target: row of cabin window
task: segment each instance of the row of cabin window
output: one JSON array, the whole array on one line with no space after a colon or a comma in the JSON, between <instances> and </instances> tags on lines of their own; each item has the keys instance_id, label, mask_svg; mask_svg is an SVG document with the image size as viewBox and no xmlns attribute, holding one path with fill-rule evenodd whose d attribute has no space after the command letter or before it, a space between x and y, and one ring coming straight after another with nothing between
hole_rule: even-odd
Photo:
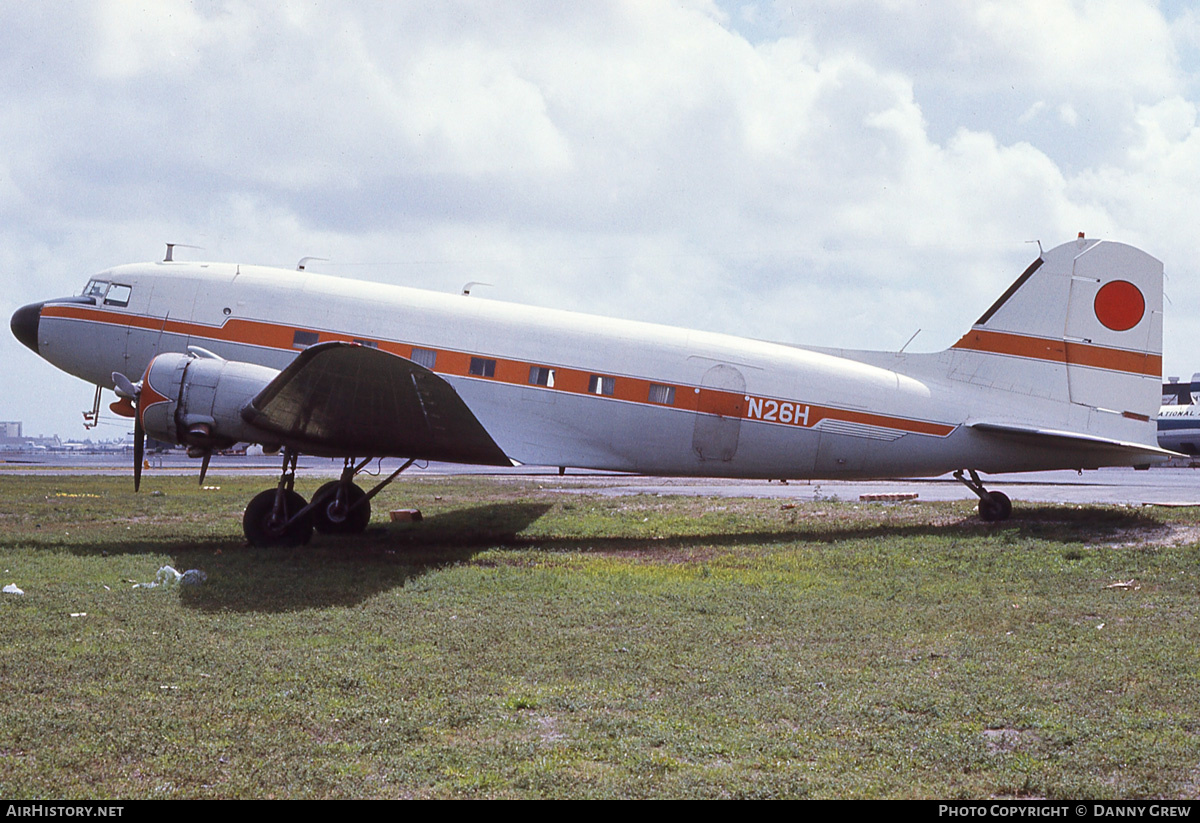
<instances>
[{"instance_id":1,"label":"row of cabin window","mask_svg":"<svg viewBox=\"0 0 1200 823\"><path fill-rule=\"evenodd\" d=\"M615 378L611 376L589 375L588 393L601 396L611 396L615 394ZM528 384L554 388L556 374L554 369L540 366L530 366ZM674 405L675 387L661 384L650 384L648 401L665 405ZM470 373L477 376L494 377L496 360L472 357Z\"/></svg>"},{"instance_id":2,"label":"row of cabin window","mask_svg":"<svg viewBox=\"0 0 1200 823\"><path fill-rule=\"evenodd\" d=\"M319 333L305 330L294 330L292 348L302 350L317 344L320 339ZM354 343L365 347L378 349L379 345L377 341L367 339L353 338ZM414 350L414 355L419 351L429 355L427 369L432 367L434 352L428 350ZM415 356L411 359L423 365L427 364Z\"/></svg>"},{"instance_id":3,"label":"row of cabin window","mask_svg":"<svg viewBox=\"0 0 1200 823\"><path fill-rule=\"evenodd\" d=\"M615 394L615 377L592 374L589 378L588 393L603 396L611 396ZM675 387L661 384L650 384L648 396L649 402L665 405L674 405ZM555 384L555 370L547 367L531 366L529 374L529 384L553 388ZM490 378L495 377L496 359L472 357L470 362L469 373L474 376ZM436 363L436 351L413 347L410 360L425 368L433 370ZM314 332L297 330L294 335L293 346L297 348L305 348L318 342L319 335ZM369 344L367 341L356 341Z\"/></svg>"}]
</instances>

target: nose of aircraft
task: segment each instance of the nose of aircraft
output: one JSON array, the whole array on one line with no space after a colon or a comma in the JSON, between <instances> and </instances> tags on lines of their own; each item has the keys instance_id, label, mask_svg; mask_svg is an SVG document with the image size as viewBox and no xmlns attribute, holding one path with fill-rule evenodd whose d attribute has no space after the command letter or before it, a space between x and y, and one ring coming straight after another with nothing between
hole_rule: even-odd
<instances>
[{"instance_id":1,"label":"nose of aircraft","mask_svg":"<svg viewBox=\"0 0 1200 823\"><path fill-rule=\"evenodd\" d=\"M38 349L38 332L41 310L45 303L36 303L23 306L14 313L10 321L10 327L15 337L22 343L36 353Z\"/></svg>"}]
</instances>

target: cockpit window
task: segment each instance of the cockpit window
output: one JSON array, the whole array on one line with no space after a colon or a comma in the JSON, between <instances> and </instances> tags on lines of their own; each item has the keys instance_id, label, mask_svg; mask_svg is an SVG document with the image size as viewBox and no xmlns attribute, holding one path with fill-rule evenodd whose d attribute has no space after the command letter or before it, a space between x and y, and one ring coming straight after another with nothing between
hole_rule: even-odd
<instances>
[{"instance_id":1,"label":"cockpit window","mask_svg":"<svg viewBox=\"0 0 1200 823\"><path fill-rule=\"evenodd\" d=\"M104 300L105 305L111 305L124 307L128 305L131 292L131 286L114 283L109 288Z\"/></svg>"},{"instance_id":2,"label":"cockpit window","mask_svg":"<svg viewBox=\"0 0 1200 823\"><path fill-rule=\"evenodd\" d=\"M106 305L124 307L128 305L132 289L128 285L113 283L96 279L89 281L82 295L93 298L97 303L101 301Z\"/></svg>"}]
</instances>

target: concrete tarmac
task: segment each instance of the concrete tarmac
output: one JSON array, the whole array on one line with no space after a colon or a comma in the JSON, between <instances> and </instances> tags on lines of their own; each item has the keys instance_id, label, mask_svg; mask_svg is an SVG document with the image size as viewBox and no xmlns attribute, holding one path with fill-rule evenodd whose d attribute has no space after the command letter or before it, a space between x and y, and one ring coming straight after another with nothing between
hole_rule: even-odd
<instances>
[{"instance_id":1,"label":"concrete tarmac","mask_svg":"<svg viewBox=\"0 0 1200 823\"><path fill-rule=\"evenodd\" d=\"M860 501L865 496L888 495L917 495L916 499L926 501L976 500L975 494L950 475L934 478L909 478L863 481L834 481L824 480L779 482L653 478L579 478L571 482L569 489L610 494L676 494L722 497L755 497L806 500ZM988 490L1002 491L1016 502L1050 503L1083 505L1102 504L1200 506L1200 472L1188 469L1137 471L1130 469L1105 469L1085 472L1063 471L989 475L980 476Z\"/></svg>"},{"instance_id":2,"label":"concrete tarmac","mask_svg":"<svg viewBox=\"0 0 1200 823\"><path fill-rule=\"evenodd\" d=\"M543 489L568 493L691 495L696 496L858 501L861 495L916 494L918 500L932 501L975 499L972 492L950 476L863 481L779 481L660 478L571 469L562 477L555 468L523 467L507 470L436 463L411 467L402 477L465 475L536 479ZM1200 506L1200 470L1188 468L1158 468L1142 471L1116 468L1082 472L1058 471L982 476L987 489L1002 491L1015 501L1044 503ZM0 457L0 474L77 475L131 475L131 455L67 453L9 453ZM273 456L214 456L209 471L210 479L229 475L262 476L267 486L280 469L280 458ZM158 475L198 475L199 461L174 453L150 458L150 467L143 472L143 483ZM299 460L300 476L337 477L342 461L305 456ZM369 466L373 473L390 474L402 461L388 460Z\"/></svg>"}]
</instances>

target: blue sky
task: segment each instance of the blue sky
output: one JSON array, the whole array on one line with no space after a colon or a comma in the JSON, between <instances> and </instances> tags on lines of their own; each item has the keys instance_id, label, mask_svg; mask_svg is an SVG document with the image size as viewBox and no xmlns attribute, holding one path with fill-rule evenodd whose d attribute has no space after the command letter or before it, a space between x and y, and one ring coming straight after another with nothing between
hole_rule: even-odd
<instances>
[{"instance_id":1,"label":"blue sky","mask_svg":"<svg viewBox=\"0 0 1200 823\"><path fill-rule=\"evenodd\" d=\"M5 317L23 303L78 292L91 274L114 264L160 258L166 241L203 246L192 258L292 266L306 254L330 259L314 268L337 275L453 291L469 280L487 281L483 296L816 345L896 349L920 328L911 350L949 346L1037 254L1082 232L1135 244L1163 260L1169 276L1164 369L1185 377L1199 370L1200 281L1194 216L1200 202L1200 133L1198 129L1200 16L1183 3L1115 2L653 2L248 3L155 1L0 5L0 273ZM0 337L0 419L24 420L27 432L80 436L91 387L58 373L6 334Z\"/></svg>"}]
</instances>

